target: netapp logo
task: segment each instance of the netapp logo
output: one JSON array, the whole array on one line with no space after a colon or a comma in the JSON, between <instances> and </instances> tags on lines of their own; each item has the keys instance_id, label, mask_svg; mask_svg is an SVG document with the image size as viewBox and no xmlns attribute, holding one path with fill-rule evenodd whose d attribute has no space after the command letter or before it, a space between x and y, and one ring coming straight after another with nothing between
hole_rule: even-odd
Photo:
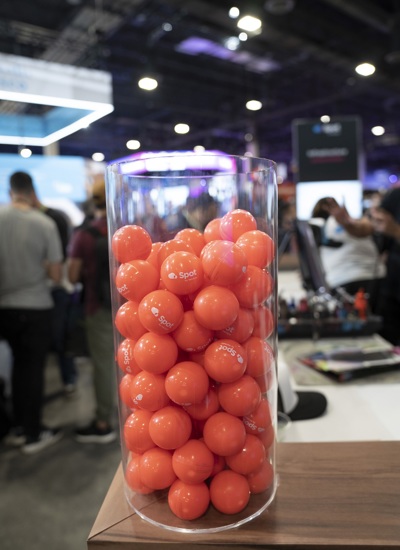
<instances>
[{"instance_id":1,"label":"netapp logo","mask_svg":"<svg viewBox=\"0 0 400 550\"><path fill-rule=\"evenodd\" d=\"M316 134L320 134L322 133L327 135L334 136L340 135L342 130L342 126L341 123L334 123L330 124L317 124L313 125L312 130L312 132Z\"/></svg>"}]
</instances>

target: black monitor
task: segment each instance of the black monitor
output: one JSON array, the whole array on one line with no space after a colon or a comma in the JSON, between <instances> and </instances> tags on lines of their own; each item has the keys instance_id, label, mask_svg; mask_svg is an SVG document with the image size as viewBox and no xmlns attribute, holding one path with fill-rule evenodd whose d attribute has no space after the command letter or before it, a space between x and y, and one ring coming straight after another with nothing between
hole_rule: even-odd
<instances>
[{"instance_id":1,"label":"black monitor","mask_svg":"<svg viewBox=\"0 0 400 550\"><path fill-rule=\"evenodd\" d=\"M326 281L325 274L322 264L314 232L308 221L296 219L294 223L295 234L297 240L300 269L304 287L307 290L313 291L321 294L326 292L330 293L330 288Z\"/></svg>"}]
</instances>

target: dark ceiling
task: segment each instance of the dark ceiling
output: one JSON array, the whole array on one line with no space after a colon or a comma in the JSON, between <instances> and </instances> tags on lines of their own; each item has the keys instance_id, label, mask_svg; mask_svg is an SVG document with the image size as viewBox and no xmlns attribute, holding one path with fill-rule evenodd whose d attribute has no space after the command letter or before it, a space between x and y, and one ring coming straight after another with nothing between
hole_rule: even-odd
<instances>
[{"instance_id":1,"label":"dark ceiling","mask_svg":"<svg viewBox=\"0 0 400 550\"><path fill-rule=\"evenodd\" d=\"M228 2L224 0L15 0L0 3L0 52L109 71L113 79L114 112L88 127L60 141L60 154L90 157L96 151L103 151L107 161L129 154L125 144L128 139L140 139L142 151L189 149L199 145L233 154L244 154L249 133L257 140L259 155L292 165L291 126L293 119L318 117L327 114L331 116L356 115L361 116L363 127L363 143L368 169L386 168L400 172L400 0L269 0ZM262 32L241 43L240 49L233 53L221 48L226 38L237 34L236 21L228 17L228 10L234 4L244 13L254 13L263 20ZM190 37L202 38L215 45L214 50L227 54L230 58L222 59L206 53L191 55L180 51ZM144 92L137 87L138 78L150 69L159 77L159 86L154 92ZM358 76L353 70L362 60L376 63L376 73L369 78ZM263 102L263 110L253 113L246 110L245 103L251 97ZM191 132L182 136L175 134L173 128L178 121L190 124ZM381 137L372 136L370 129L376 125L383 125L387 132ZM0 146L0 152L15 152L15 146ZM164 23L170 23L172 30L165 30Z\"/></svg>"}]
</instances>

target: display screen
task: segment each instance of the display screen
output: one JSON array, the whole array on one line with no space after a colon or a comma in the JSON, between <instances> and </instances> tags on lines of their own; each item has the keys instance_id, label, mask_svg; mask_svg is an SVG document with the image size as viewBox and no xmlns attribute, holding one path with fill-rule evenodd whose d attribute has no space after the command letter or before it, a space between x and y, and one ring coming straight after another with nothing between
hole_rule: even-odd
<instances>
[{"instance_id":1,"label":"display screen","mask_svg":"<svg viewBox=\"0 0 400 550\"><path fill-rule=\"evenodd\" d=\"M318 200L324 197L334 197L338 203L345 206L352 217L356 218L360 218L362 214L362 196L363 190L361 182L357 181L330 181L328 182L304 182L296 184L296 215L298 219L305 220L309 220L312 216L312 211Z\"/></svg>"}]
</instances>

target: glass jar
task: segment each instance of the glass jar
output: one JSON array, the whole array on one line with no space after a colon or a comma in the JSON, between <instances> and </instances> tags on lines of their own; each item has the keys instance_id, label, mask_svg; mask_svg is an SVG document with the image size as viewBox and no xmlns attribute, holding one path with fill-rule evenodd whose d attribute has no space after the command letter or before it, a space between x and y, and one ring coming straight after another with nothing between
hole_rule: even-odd
<instances>
[{"instance_id":1,"label":"glass jar","mask_svg":"<svg viewBox=\"0 0 400 550\"><path fill-rule=\"evenodd\" d=\"M130 505L140 517L158 526L175 531L209 533L236 527L259 515L273 500L277 485L275 454L277 423L277 330L277 257L277 197L276 164L270 160L226 155L214 151L206 154L186 153L147 154L109 165L106 174L114 334L125 494Z\"/></svg>"}]
</instances>

